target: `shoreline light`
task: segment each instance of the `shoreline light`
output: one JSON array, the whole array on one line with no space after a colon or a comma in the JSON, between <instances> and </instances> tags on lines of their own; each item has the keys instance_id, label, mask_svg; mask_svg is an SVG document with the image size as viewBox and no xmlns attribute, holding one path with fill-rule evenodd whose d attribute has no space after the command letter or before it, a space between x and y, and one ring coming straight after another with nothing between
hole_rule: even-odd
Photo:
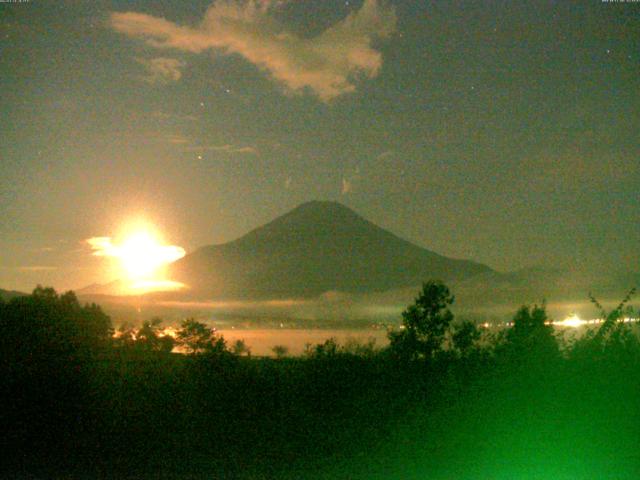
<instances>
[{"instance_id":1,"label":"shoreline light","mask_svg":"<svg viewBox=\"0 0 640 480\"><path fill-rule=\"evenodd\" d=\"M573 315L568 317L561 321L553 322L554 325L573 328L577 328L584 325L588 323L587 321L580 319L577 315Z\"/></svg>"}]
</instances>

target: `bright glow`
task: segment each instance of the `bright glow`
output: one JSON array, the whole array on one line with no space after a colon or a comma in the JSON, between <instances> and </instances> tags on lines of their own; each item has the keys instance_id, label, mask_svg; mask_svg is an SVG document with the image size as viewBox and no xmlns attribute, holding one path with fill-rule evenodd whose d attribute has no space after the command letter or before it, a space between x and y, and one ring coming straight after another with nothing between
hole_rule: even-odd
<instances>
[{"instance_id":1,"label":"bright glow","mask_svg":"<svg viewBox=\"0 0 640 480\"><path fill-rule=\"evenodd\" d=\"M575 328L579 327L588 323L588 322L581 319L576 315L575 314L563 320L558 322L554 322L555 326L556 325L567 327Z\"/></svg>"},{"instance_id":2,"label":"bright glow","mask_svg":"<svg viewBox=\"0 0 640 480\"><path fill-rule=\"evenodd\" d=\"M184 284L162 278L161 273L163 267L185 256L185 251L182 247L170 245L163 245L158 238L147 230L139 230L127 235L120 242L116 242L110 237L94 237L87 240L95 256L110 257L118 260L128 283L128 288L138 293L163 290L174 290L184 287Z\"/></svg>"},{"instance_id":3,"label":"bright glow","mask_svg":"<svg viewBox=\"0 0 640 480\"><path fill-rule=\"evenodd\" d=\"M184 283L168 280L138 280L130 284L129 288L140 291L138 293L143 293L153 291L167 291L178 290L185 287Z\"/></svg>"}]
</instances>

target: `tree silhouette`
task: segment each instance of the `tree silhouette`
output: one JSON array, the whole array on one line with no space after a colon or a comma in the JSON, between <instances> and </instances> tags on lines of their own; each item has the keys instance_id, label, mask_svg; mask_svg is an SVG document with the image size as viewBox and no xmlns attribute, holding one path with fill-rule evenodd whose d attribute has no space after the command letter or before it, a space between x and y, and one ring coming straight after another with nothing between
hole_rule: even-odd
<instances>
[{"instance_id":1,"label":"tree silhouette","mask_svg":"<svg viewBox=\"0 0 640 480\"><path fill-rule=\"evenodd\" d=\"M223 338L215 334L215 330L209 327L205 324L197 321L193 318L187 318L181 323L181 327L176 334L176 340L189 354L210 353L223 353L226 349L226 344Z\"/></svg>"},{"instance_id":2,"label":"tree silhouette","mask_svg":"<svg viewBox=\"0 0 640 480\"><path fill-rule=\"evenodd\" d=\"M115 333L113 341L114 346L120 348L131 348L135 345L137 332L133 325L128 322L123 322L120 326Z\"/></svg>"},{"instance_id":3,"label":"tree silhouette","mask_svg":"<svg viewBox=\"0 0 640 480\"><path fill-rule=\"evenodd\" d=\"M172 352L175 346L176 342L172 336L168 335L164 335L159 337L159 343L158 347L159 351L167 354Z\"/></svg>"},{"instance_id":4,"label":"tree silhouette","mask_svg":"<svg viewBox=\"0 0 640 480\"><path fill-rule=\"evenodd\" d=\"M4 452L11 450L15 455L0 460L21 460L33 464L44 461L45 467L72 458L78 446L77 439L87 425L82 423L91 415L89 405L92 400L91 381L96 372L96 363L109 357L102 355L110 345L110 318L96 305L81 306L72 291L59 296L54 289L38 286L31 295L14 298L0 309L0 376L4 385L0 391L0 402L3 406L0 422L3 434L0 444L0 450Z\"/></svg>"},{"instance_id":5,"label":"tree silhouette","mask_svg":"<svg viewBox=\"0 0 640 480\"><path fill-rule=\"evenodd\" d=\"M402 330L389 332L390 348L392 353L401 358L413 360L420 358L429 359L442 349L442 345L447 331L453 319L453 315L448 307L453 303L454 299L446 285L438 281L430 281L423 284L422 289L414 303L402 312Z\"/></svg>"},{"instance_id":6,"label":"tree silhouette","mask_svg":"<svg viewBox=\"0 0 640 480\"><path fill-rule=\"evenodd\" d=\"M130 338L134 339L129 345L140 351L153 352L159 352L170 353L175 345L174 339L169 335L163 335L161 325L163 321L160 317L155 317L149 320L144 321L139 329L135 332L127 332Z\"/></svg>"},{"instance_id":7,"label":"tree silhouette","mask_svg":"<svg viewBox=\"0 0 640 480\"><path fill-rule=\"evenodd\" d=\"M71 291L59 296L53 288L37 286L31 295L14 298L3 307L0 328L3 332L2 343L3 350L19 357L26 353L30 358L42 355L44 362L46 357L57 358L92 354L108 345L112 336L111 319L95 304L81 306L75 294Z\"/></svg>"},{"instance_id":8,"label":"tree silhouette","mask_svg":"<svg viewBox=\"0 0 640 480\"><path fill-rule=\"evenodd\" d=\"M522 306L513 318L513 326L505 332L505 344L500 348L512 359L521 359L528 358L543 361L557 359L560 353L558 343L552 326L547 315L545 305Z\"/></svg>"},{"instance_id":9,"label":"tree silhouette","mask_svg":"<svg viewBox=\"0 0 640 480\"><path fill-rule=\"evenodd\" d=\"M231 351L236 355L240 356L245 355L250 356L251 354L251 350L243 339L238 339L233 345Z\"/></svg>"},{"instance_id":10,"label":"tree silhouette","mask_svg":"<svg viewBox=\"0 0 640 480\"><path fill-rule=\"evenodd\" d=\"M136 336L136 345L147 351L152 351L159 350L160 342L158 333L159 327L163 320L155 316L153 319L144 321Z\"/></svg>"},{"instance_id":11,"label":"tree silhouette","mask_svg":"<svg viewBox=\"0 0 640 480\"><path fill-rule=\"evenodd\" d=\"M473 322L466 321L454 327L454 331L452 335L452 342L454 347L459 353L462 358L467 358L472 354L477 343L481 336L481 332Z\"/></svg>"}]
</instances>

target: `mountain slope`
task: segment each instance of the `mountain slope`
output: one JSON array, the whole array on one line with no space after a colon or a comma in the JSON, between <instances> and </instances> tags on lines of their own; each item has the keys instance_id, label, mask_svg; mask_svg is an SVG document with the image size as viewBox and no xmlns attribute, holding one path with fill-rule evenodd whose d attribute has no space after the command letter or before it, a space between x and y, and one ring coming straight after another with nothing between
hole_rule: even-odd
<instances>
[{"instance_id":1,"label":"mountain slope","mask_svg":"<svg viewBox=\"0 0 640 480\"><path fill-rule=\"evenodd\" d=\"M191 286L190 296L205 298L285 298L312 297L328 291L359 292L373 292L418 285L425 280L436 278L448 281L466 278L492 271L489 267L469 261L448 258L412 244L373 224L339 203L315 201L303 204L286 214L234 241L225 244L203 247L171 265L170 277Z\"/></svg>"},{"instance_id":2,"label":"mountain slope","mask_svg":"<svg viewBox=\"0 0 640 480\"><path fill-rule=\"evenodd\" d=\"M0 289L0 298L4 301L9 301L14 298L28 295L27 293L19 292L20 291L8 290Z\"/></svg>"}]
</instances>

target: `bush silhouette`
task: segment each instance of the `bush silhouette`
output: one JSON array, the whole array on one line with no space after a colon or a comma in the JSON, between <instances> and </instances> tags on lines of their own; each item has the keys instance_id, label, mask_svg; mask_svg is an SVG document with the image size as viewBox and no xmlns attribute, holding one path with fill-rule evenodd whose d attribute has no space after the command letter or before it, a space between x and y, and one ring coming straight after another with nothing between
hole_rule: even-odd
<instances>
[{"instance_id":1,"label":"bush silhouette","mask_svg":"<svg viewBox=\"0 0 640 480\"><path fill-rule=\"evenodd\" d=\"M636 291L633 287L614 309L608 312L593 295L589 295L590 300L599 312L602 322L598 329L589 331L580 339L574 343L571 353L572 357L583 360L596 361L607 359L621 361L625 358L640 358L640 342L628 324L623 321L625 317L634 317L633 309L628 305Z\"/></svg>"},{"instance_id":2,"label":"bush silhouette","mask_svg":"<svg viewBox=\"0 0 640 480\"><path fill-rule=\"evenodd\" d=\"M275 345L272 349L272 351L276 357L276 358L280 359L286 357L289 351L288 347L287 347L283 345Z\"/></svg>"}]
</instances>

